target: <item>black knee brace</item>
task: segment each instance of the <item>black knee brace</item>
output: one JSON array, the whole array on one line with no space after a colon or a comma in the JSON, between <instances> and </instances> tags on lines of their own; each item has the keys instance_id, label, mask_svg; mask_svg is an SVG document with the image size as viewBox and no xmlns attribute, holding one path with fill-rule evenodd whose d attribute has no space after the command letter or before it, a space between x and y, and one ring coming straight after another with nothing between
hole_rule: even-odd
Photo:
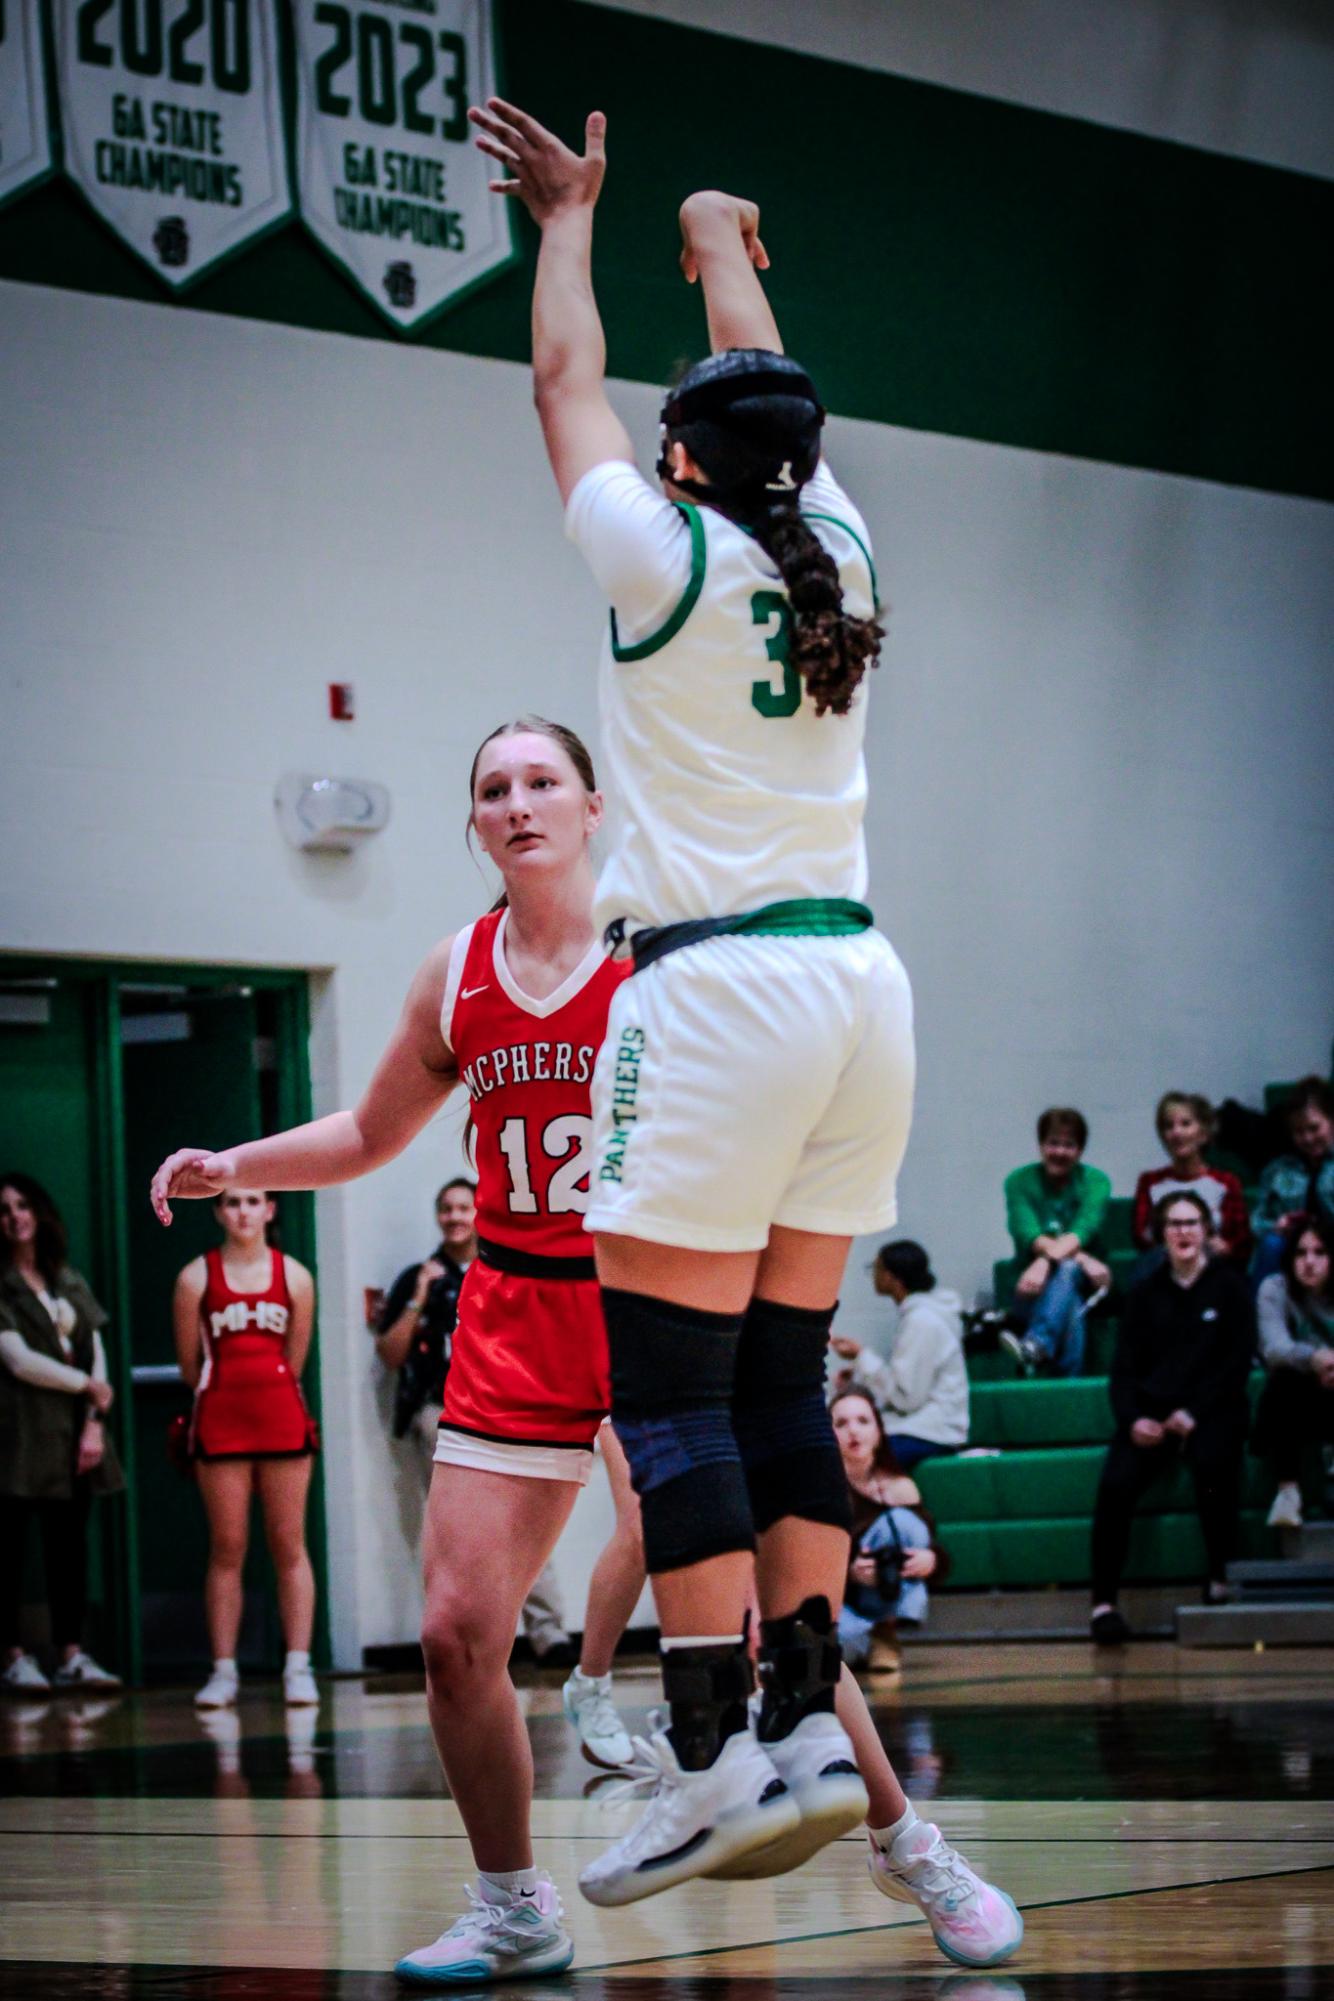
<instances>
[{"instance_id":1,"label":"black knee brace","mask_svg":"<svg viewBox=\"0 0 1334 2001\"><path fill-rule=\"evenodd\" d=\"M806 1599L793 1614L761 1621L760 1677L763 1693L756 1734L765 1743L784 1738L805 1717L816 1712L835 1713L835 1692L841 1675L842 1655L828 1599L820 1596Z\"/></svg>"},{"instance_id":2,"label":"black knee brace","mask_svg":"<svg viewBox=\"0 0 1334 2001\"><path fill-rule=\"evenodd\" d=\"M852 1520L847 1485L825 1398L826 1353L834 1308L815 1311L753 1299L741 1330L732 1403L732 1422L746 1477L755 1529L761 1533L787 1515L848 1530Z\"/></svg>"},{"instance_id":3,"label":"black knee brace","mask_svg":"<svg viewBox=\"0 0 1334 2001\"><path fill-rule=\"evenodd\" d=\"M747 1484L729 1417L741 1317L708 1312L617 1289L603 1288L602 1297L611 1353L613 1425L627 1456L633 1486L641 1501L646 1565L650 1575L691 1565L722 1553L755 1548Z\"/></svg>"}]
</instances>

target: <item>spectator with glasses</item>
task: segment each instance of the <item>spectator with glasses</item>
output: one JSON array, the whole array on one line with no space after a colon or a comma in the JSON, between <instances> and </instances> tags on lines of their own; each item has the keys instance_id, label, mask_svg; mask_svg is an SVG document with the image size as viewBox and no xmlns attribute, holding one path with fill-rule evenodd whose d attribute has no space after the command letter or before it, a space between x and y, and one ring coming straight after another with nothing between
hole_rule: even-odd
<instances>
[{"instance_id":1,"label":"spectator with glasses","mask_svg":"<svg viewBox=\"0 0 1334 2001\"><path fill-rule=\"evenodd\" d=\"M1208 1203L1195 1191L1185 1189L1162 1199L1155 1212L1155 1231L1166 1252L1165 1262L1127 1294L1109 1387L1116 1429L1101 1476L1092 1531L1092 1638L1103 1643L1128 1639L1129 1629L1116 1604L1136 1505L1151 1483L1183 1459L1190 1466L1206 1553L1205 1601L1218 1604L1227 1598L1226 1565L1235 1553L1242 1459L1248 1423L1247 1378L1256 1342L1255 1315L1247 1283L1228 1261L1208 1256L1213 1220Z\"/></svg>"}]
</instances>

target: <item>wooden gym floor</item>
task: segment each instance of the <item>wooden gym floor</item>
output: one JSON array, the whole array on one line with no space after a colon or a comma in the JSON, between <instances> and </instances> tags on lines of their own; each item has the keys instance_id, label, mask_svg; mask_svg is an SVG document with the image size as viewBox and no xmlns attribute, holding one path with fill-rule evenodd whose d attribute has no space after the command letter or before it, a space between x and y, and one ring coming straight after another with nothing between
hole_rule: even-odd
<instances>
[{"instance_id":1,"label":"wooden gym floor","mask_svg":"<svg viewBox=\"0 0 1334 2001\"><path fill-rule=\"evenodd\" d=\"M918 1806L1024 1907L1028 1933L1017 1960L991 1975L950 1968L914 1911L882 1899L868 1882L857 1837L835 1844L801 1871L772 1882L688 1885L620 1912L598 1912L578 1896L576 1870L625 1812L603 1813L559 1708L559 1676L531 1673L522 1694L536 1756L538 1860L557 1876L579 1955L564 1980L484 1990L516 1996L568 1991L574 2001L985 2001L1316 2001L1334 1990L1334 1653L1190 1653L1149 1642L1108 1658L1083 1645L914 1646L904 1686L874 1694L885 1741ZM183 1689L113 1700L0 1704L0 2001L383 2001L400 1992L387 1968L457 1915L471 1868L456 1812L442 1797L419 1685L402 1678L330 1684L319 1712L286 1718L271 1685L247 1691L237 1715L202 1723ZM618 1673L619 1700L636 1728L653 1693L647 1664Z\"/></svg>"}]
</instances>

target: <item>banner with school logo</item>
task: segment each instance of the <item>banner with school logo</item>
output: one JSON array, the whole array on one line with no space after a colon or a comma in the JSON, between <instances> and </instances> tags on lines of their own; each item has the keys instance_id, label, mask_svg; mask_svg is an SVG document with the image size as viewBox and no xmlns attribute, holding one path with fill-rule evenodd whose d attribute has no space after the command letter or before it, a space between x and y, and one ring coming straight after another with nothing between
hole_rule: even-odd
<instances>
[{"instance_id":1,"label":"banner with school logo","mask_svg":"<svg viewBox=\"0 0 1334 2001\"><path fill-rule=\"evenodd\" d=\"M0 205L50 172L53 164L39 0L0 0Z\"/></svg>"},{"instance_id":2,"label":"banner with school logo","mask_svg":"<svg viewBox=\"0 0 1334 2001\"><path fill-rule=\"evenodd\" d=\"M487 191L492 165L474 148L466 108L496 90L491 0L293 0L298 68L297 166L300 213L315 239L394 326L410 332L514 261L508 201Z\"/></svg>"},{"instance_id":3,"label":"banner with school logo","mask_svg":"<svg viewBox=\"0 0 1334 2001\"><path fill-rule=\"evenodd\" d=\"M104 221L175 290L284 221L292 209L279 78L274 0L59 0L53 9L66 171Z\"/></svg>"}]
</instances>

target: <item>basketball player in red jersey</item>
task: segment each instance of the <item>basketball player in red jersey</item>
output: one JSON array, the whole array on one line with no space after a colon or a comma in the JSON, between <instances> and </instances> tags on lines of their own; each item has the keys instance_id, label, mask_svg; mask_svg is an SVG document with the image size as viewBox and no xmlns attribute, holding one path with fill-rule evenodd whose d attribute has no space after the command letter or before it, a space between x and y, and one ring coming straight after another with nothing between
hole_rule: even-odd
<instances>
[{"instance_id":1,"label":"basketball player in red jersey","mask_svg":"<svg viewBox=\"0 0 1334 2001\"><path fill-rule=\"evenodd\" d=\"M316 1431L298 1384L313 1332L314 1287L310 1272L295 1259L269 1246L266 1233L276 1207L263 1190L227 1188L214 1205L225 1243L189 1263L177 1277L173 1301L173 1332L182 1375L195 1392L189 1443L209 1524L210 1550L204 1593L214 1669L194 1700L203 1710L231 1707L238 1694L236 1647L243 1607L243 1575L252 1491L259 1497L274 1566L285 1642L284 1695L290 1707L314 1705L319 1695L309 1665L316 1589L305 1541L305 1514Z\"/></svg>"},{"instance_id":2,"label":"basketball player in red jersey","mask_svg":"<svg viewBox=\"0 0 1334 2001\"><path fill-rule=\"evenodd\" d=\"M534 1867L530 1831L532 1752L506 1668L520 1606L555 1544L592 1464L592 1445L610 1400L606 1340L583 1214L588 1205L589 1081L621 970L607 960L591 918L594 879L587 846L603 812L588 753L574 733L533 717L497 729L473 761L470 824L505 882L505 903L435 948L415 976L398 1025L358 1107L221 1153L190 1147L172 1154L153 1178L152 1199L160 1221L171 1222L170 1201L236 1189L311 1188L349 1181L395 1157L462 1081L476 1135L479 1252L462 1289L424 1538L425 1605L423 1639L432 1727L450 1790L466 1826L481 1879L465 1913L432 1944L408 1955L396 1969L406 1981L435 1986L564 1971L574 1956L555 1885Z\"/></svg>"}]
</instances>

